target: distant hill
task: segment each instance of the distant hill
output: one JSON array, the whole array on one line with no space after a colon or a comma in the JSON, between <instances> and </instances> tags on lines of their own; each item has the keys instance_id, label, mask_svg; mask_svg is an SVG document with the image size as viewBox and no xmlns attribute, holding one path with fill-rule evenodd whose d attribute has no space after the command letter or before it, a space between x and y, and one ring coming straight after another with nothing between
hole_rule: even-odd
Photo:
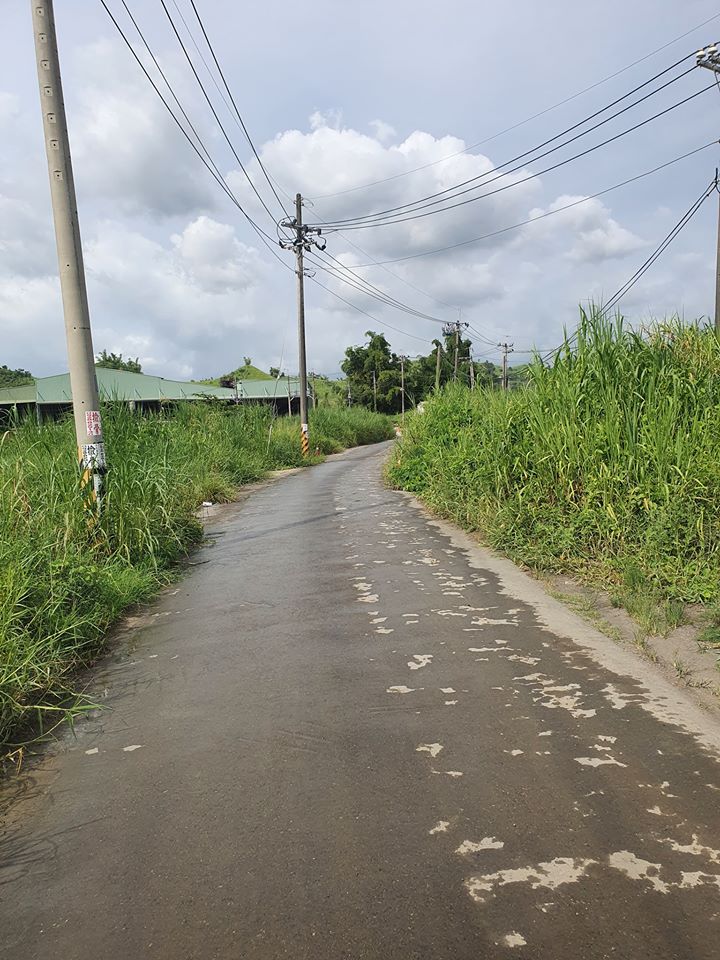
<instances>
[{"instance_id":1,"label":"distant hill","mask_svg":"<svg viewBox=\"0 0 720 960\"><path fill-rule=\"evenodd\" d=\"M12 387L26 385L33 383L34 379L31 373L21 368L13 369L3 364L0 368L0 387Z\"/></svg>"},{"instance_id":2,"label":"distant hill","mask_svg":"<svg viewBox=\"0 0 720 960\"><path fill-rule=\"evenodd\" d=\"M229 372L217 377L194 381L196 382L208 385L219 386L221 380L246 380L250 379L257 380L270 380L274 379L270 374L262 370L251 364L243 364L243 365Z\"/></svg>"}]
</instances>

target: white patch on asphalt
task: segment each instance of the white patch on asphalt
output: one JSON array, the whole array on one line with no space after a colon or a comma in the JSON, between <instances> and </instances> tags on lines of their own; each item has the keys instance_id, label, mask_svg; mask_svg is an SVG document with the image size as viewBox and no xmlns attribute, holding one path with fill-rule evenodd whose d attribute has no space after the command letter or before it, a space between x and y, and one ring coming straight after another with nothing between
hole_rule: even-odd
<instances>
[{"instance_id":1,"label":"white patch on asphalt","mask_svg":"<svg viewBox=\"0 0 720 960\"><path fill-rule=\"evenodd\" d=\"M523 868L508 869L485 875L480 875L468 878L465 882L465 886L472 899L479 903L485 903L490 895L499 887L516 883L528 883L532 889L543 888L553 890L561 886L578 882L596 861L590 859L560 858Z\"/></svg>"},{"instance_id":2,"label":"white patch on asphalt","mask_svg":"<svg viewBox=\"0 0 720 960\"><path fill-rule=\"evenodd\" d=\"M468 840L462 842L455 852L460 855L464 855L490 849L502 849L504 846L504 842L500 841L493 837L485 837L480 842L476 842Z\"/></svg>"},{"instance_id":3,"label":"white patch on asphalt","mask_svg":"<svg viewBox=\"0 0 720 960\"><path fill-rule=\"evenodd\" d=\"M413 655L413 661L408 661L408 667L412 670L417 670L430 665L433 659L433 655Z\"/></svg>"},{"instance_id":4,"label":"white patch on asphalt","mask_svg":"<svg viewBox=\"0 0 720 960\"><path fill-rule=\"evenodd\" d=\"M85 754L88 755L95 755L99 753L99 748L95 747L87 750L85 750Z\"/></svg>"},{"instance_id":5,"label":"white patch on asphalt","mask_svg":"<svg viewBox=\"0 0 720 960\"><path fill-rule=\"evenodd\" d=\"M138 744L134 744L126 746L123 749L124 752L132 752L142 747L142 745Z\"/></svg>"},{"instance_id":6,"label":"white patch on asphalt","mask_svg":"<svg viewBox=\"0 0 720 960\"><path fill-rule=\"evenodd\" d=\"M403 694L407 694L415 691L416 688L410 688L404 685L395 685L387 688L386 693Z\"/></svg>"},{"instance_id":7,"label":"white patch on asphalt","mask_svg":"<svg viewBox=\"0 0 720 960\"><path fill-rule=\"evenodd\" d=\"M519 624L517 620L510 620L502 618L495 619L484 617L474 617L471 622L475 625L481 626L494 625L507 625L518 626Z\"/></svg>"},{"instance_id":8,"label":"white patch on asphalt","mask_svg":"<svg viewBox=\"0 0 720 960\"><path fill-rule=\"evenodd\" d=\"M576 762L585 766L589 766L594 768L605 765L615 765L626 769L627 765L618 761L612 757L581 757L579 758L574 758Z\"/></svg>"},{"instance_id":9,"label":"white patch on asphalt","mask_svg":"<svg viewBox=\"0 0 720 960\"><path fill-rule=\"evenodd\" d=\"M608 683L601 692L605 694L606 698L611 704L614 709L623 709L630 703L634 702L634 699L622 693L612 684Z\"/></svg>"},{"instance_id":10,"label":"white patch on asphalt","mask_svg":"<svg viewBox=\"0 0 720 960\"><path fill-rule=\"evenodd\" d=\"M513 931L505 936L502 941L505 946L512 948L525 945L528 943L520 933Z\"/></svg>"},{"instance_id":11,"label":"white patch on asphalt","mask_svg":"<svg viewBox=\"0 0 720 960\"><path fill-rule=\"evenodd\" d=\"M433 743L429 744L423 743L416 747L416 752L427 752L434 758L443 750L443 746L438 743Z\"/></svg>"},{"instance_id":12,"label":"white patch on asphalt","mask_svg":"<svg viewBox=\"0 0 720 960\"><path fill-rule=\"evenodd\" d=\"M450 821L444 821L440 820L435 824L436 825L427 832L431 835L447 832L448 828L450 825Z\"/></svg>"},{"instance_id":13,"label":"white patch on asphalt","mask_svg":"<svg viewBox=\"0 0 720 960\"><path fill-rule=\"evenodd\" d=\"M720 850L715 849L704 845L699 842L698 835L692 834L692 843L686 844L682 844L670 838L661 839L660 842L669 845L674 851L691 855L705 857L712 862L716 863L720 863Z\"/></svg>"}]
</instances>

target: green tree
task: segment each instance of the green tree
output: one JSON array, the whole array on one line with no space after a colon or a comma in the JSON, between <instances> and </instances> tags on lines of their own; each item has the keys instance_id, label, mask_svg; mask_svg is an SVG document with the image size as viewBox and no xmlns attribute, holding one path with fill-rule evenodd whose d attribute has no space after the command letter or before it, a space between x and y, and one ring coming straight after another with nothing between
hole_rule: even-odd
<instances>
[{"instance_id":1,"label":"green tree","mask_svg":"<svg viewBox=\"0 0 720 960\"><path fill-rule=\"evenodd\" d=\"M476 363L475 368L476 384L479 386L492 387L495 381L501 374L500 368L491 362L486 360L482 363Z\"/></svg>"},{"instance_id":2,"label":"green tree","mask_svg":"<svg viewBox=\"0 0 720 960\"><path fill-rule=\"evenodd\" d=\"M5 365L0 365L0 387L9 387L25 385L33 382L34 378L30 372L21 368L10 368Z\"/></svg>"},{"instance_id":3,"label":"green tree","mask_svg":"<svg viewBox=\"0 0 720 960\"><path fill-rule=\"evenodd\" d=\"M398 356L393 353L385 336L371 331L367 331L368 344L348 347L341 368L346 375L352 398L353 404L360 404L372 409L375 403L375 392L377 397L377 412L394 413L400 410L400 364ZM373 386L373 373L375 378L375 390Z\"/></svg>"},{"instance_id":4,"label":"green tree","mask_svg":"<svg viewBox=\"0 0 720 960\"><path fill-rule=\"evenodd\" d=\"M103 349L101 353L96 357L95 365L99 367L108 368L118 370L123 370L135 373L141 373L142 369L138 358L123 358L122 354L109 353Z\"/></svg>"}]
</instances>

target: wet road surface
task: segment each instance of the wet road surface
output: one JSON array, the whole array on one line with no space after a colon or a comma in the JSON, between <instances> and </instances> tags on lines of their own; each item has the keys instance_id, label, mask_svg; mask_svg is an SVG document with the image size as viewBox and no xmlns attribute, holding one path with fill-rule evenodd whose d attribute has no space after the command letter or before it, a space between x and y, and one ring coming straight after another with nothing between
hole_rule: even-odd
<instances>
[{"instance_id":1,"label":"wet road surface","mask_svg":"<svg viewBox=\"0 0 720 960\"><path fill-rule=\"evenodd\" d=\"M0 955L17 960L293 958L297 960L479 960L483 958L709 960L720 956L720 785L717 723L639 659L592 631L506 562L488 556L462 536L429 521L404 495L384 489L380 477L385 446L352 451L317 468L281 479L226 510L186 575L128 629L92 676L103 708L6 788L0 874Z\"/></svg>"}]
</instances>

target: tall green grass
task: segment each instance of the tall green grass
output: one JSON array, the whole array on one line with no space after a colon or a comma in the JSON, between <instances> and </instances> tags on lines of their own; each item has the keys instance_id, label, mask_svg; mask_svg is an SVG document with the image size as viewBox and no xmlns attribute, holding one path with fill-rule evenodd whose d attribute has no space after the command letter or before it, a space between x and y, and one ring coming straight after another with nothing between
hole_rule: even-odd
<instances>
[{"instance_id":1,"label":"tall green grass","mask_svg":"<svg viewBox=\"0 0 720 960\"><path fill-rule=\"evenodd\" d=\"M670 601L706 601L719 597L720 586L720 342L714 330L676 322L657 324L641 334L628 328L620 318L608 320L597 313L583 317L574 346L565 345L548 367L537 360L530 366L527 387L509 393L449 388L425 404L425 412L412 417L388 471L394 484L419 493L436 511L484 534L488 541L521 562L543 570L581 572L594 580L654 592Z\"/></svg>"},{"instance_id":2,"label":"tall green grass","mask_svg":"<svg viewBox=\"0 0 720 960\"><path fill-rule=\"evenodd\" d=\"M46 724L65 714L62 704L71 674L98 654L107 628L129 604L148 598L168 576L168 571L203 535L196 508L204 501L229 501L238 486L261 478L268 470L301 465L299 421L273 417L261 407L220 408L190 403L167 414L140 416L113 405L104 414L110 468L100 526L89 530L79 496L73 427L71 421L40 427L29 421L5 433L0 443L0 746L21 722L37 719ZM393 437L392 421L361 408L313 410L310 419L311 442L322 454Z\"/></svg>"}]
</instances>

